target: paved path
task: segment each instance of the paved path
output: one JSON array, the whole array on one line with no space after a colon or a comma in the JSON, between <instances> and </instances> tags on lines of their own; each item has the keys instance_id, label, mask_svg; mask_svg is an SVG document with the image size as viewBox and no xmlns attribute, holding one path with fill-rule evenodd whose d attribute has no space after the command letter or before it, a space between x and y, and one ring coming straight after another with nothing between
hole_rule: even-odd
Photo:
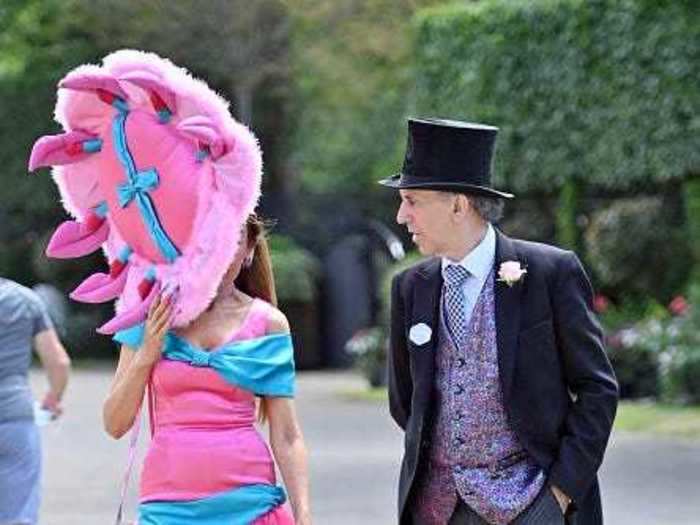
<instances>
[{"instance_id":1,"label":"paved path","mask_svg":"<svg viewBox=\"0 0 700 525\"><path fill-rule=\"evenodd\" d=\"M393 525L395 489L402 437L390 421L384 403L350 400L339 393L363 387L362 381L349 373L306 373L300 375L298 405L310 455L312 482L312 503L316 525ZM101 429L100 416L101 404L109 384L111 372L105 368L82 369L75 373L66 401L67 413L62 420L43 429L45 449L45 469L43 525L103 525L112 523L127 449L126 439L116 442L107 437ZM602 471L606 523L615 525L700 525L700 442L657 440L651 438L617 434L614 438ZM136 483L132 483L129 498L130 516L135 506ZM36 391L42 392L43 379L36 373L31 377ZM142 449L148 439L142 438Z\"/></svg>"}]
</instances>

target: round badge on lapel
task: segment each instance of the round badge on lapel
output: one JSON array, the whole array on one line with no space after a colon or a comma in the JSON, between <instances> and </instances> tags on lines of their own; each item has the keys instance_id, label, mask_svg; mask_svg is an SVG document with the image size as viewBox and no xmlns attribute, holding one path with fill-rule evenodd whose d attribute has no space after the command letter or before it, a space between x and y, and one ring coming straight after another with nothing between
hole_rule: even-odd
<instances>
[{"instance_id":1,"label":"round badge on lapel","mask_svg":"<svg viewBox=\"0 0 700 525\"><path fill-rule=\"evenodd\" d=\"M409 332L409 338L411 342L419 346L423 345L430 341L432 334L432 330L427 324L423 323L419 323L412 326Z\"/></svg>"}]
</instances>

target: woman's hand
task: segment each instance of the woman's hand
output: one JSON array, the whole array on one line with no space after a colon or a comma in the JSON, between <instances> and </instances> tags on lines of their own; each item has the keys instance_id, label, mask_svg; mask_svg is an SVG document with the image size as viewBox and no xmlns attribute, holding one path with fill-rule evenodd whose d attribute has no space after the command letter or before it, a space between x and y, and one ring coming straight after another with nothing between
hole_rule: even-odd
<instances>
[{"instance_id":1,"label":"woman's hand","mask_svg":"<svg viewBox=\"0 0 700 525\"><path fill-rule=\"evenodd\" d=\"M175 302L177 289L171 293L163 292L158 295L150 307L145 326L144 340L138 354L138 358L141 363L149 365L154 365L161 357L164 339L167 332L171 325L173 314L173 310L172 306Z\"/></svg>"}]
</instances>

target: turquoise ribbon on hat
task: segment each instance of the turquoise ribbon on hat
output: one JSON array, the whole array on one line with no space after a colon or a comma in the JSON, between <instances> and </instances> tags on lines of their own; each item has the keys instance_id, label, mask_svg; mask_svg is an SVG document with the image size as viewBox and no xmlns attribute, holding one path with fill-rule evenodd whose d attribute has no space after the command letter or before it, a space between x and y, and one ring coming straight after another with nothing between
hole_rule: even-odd
<instances>
[{"instance_id":1,"label":"turquoise ribbon on hat","mask_svg":"<svg viewBox=\"0 0 700 525\"><path fill-rule=\"evenodd\" d=\"M165 231L159 220L153 203L148 193L158 186L159 180L157 171L153 168L138 172L133 158L128 148L125 125L129 112L127 103L120 99L115 99L114 106L118 111L112 125L112 132L115 152L127 175L127 181L117 187L118 202L123 209L132 201L136 201L150 236L164 258L171 263L176 260L180 253Z\"/></svg>"},{"instance_id":2,"label":"turquoise ribbon on hat","mask_svg":"<svg viewBox=\"0 0 700 525\"><path fill-rule=\"evenodd\" d=\"M117 191L119 204L122 208L126 207L140 193L145 193L149 192L157 187L159 183L159 179L158 174L155 169L149 169L149 170L138 172L134 182L129 181L122 184L117 187Z\"/></svg>"}]
</instances>

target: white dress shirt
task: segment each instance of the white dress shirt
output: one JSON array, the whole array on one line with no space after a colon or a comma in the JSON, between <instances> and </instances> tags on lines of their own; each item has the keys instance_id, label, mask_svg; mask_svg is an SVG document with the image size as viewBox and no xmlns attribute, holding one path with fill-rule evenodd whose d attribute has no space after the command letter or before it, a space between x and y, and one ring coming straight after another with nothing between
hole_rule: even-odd
<instances>
[{"instance_id":1,"label":"white dress shirt","mask_svg":"<svg viewBox=\"0 0 700 525\"><path fill-rule=\"evenodd\" d=\"M496 248L496 236L492 225L488 222L485 236L479 244L475 247L460 261L453 261L444 257L442 259L442 266L443 280L445 277L445 269L448 265L455 264L464 267L470 274L468 278L464 281L463 290L465 301L465 318L469 324L475 305L483 287L494 265Z\"/></svg>"}]
</instances>

